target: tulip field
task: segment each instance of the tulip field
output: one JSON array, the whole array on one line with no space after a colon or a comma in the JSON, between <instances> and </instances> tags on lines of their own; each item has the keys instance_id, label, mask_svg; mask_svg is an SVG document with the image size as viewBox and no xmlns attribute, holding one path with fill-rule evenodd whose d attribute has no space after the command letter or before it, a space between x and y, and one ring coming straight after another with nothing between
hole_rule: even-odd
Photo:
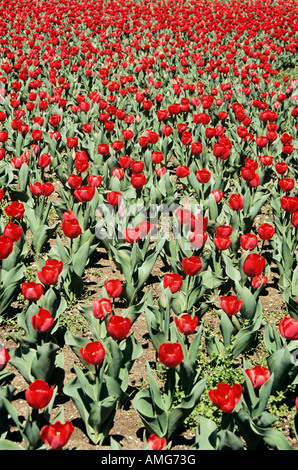
<instances>
[{"instance_id":1,"label":"tulip field","mask_svg":"<svg viewBox=\"0 0 298 470\"><path fill-rule=\"evenodd\" d=\"M282 0L207 0L91 0L0 1L0 450L186 450L298 450L298 190L298 2Z\"/></svg>"}]
</instances>

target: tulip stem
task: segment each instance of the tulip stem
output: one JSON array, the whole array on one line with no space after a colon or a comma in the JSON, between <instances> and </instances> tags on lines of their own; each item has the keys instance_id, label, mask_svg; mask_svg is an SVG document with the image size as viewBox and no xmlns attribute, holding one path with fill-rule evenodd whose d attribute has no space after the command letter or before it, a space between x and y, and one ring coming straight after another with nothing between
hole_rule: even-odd
<instances>
[{"instance_id":1,"label":"tulip stem","mask_svg":"<svg viewBox=\"0 0 298 470\"><path fill-rule=\"evenodd\" d=\"M175 389L175 372L176 374L175 368L168 368L167 371L167 375L165 387L166 401L167 410L168 410L172 407Z\"/></svg>"},{"instance_id":2,"label":"tulip stem","mask_svg":"<svg viewBox=\"0 0 298 470\"><path fill-rule=\"evenodd\" d=\"M188 310L188 303L189 289L190 281L190 277L188 274L186 277L186 290L185 307L185 311L187 314Z\"/></svg>"}]
</instances>

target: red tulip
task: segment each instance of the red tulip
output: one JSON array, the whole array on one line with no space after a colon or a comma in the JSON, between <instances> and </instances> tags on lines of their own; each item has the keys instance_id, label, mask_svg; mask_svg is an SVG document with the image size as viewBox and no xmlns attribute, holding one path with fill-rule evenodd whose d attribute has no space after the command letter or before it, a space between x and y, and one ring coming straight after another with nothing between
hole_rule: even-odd
<instances>
[{"instance_id":1,"label":"red tulip","mask_svg":"<svg viewBox=\"0 0 298 470\"><path fill-rule=\"evenodd\" d=\"M99 300L95 300L93 303L93 307L92 309L94 317L100 320L102 320L106 317L112 313L112 305L111 300L106 298L103 298Z\"/></svg>"},{"instance_id":2,"label":"red tulip","mask_svg":"<svg viewBox=\"0 0 298 470\"><path fill-rule=\"evenodd\" d=\"M256 253L251 253L253 254L248 254L243 264L243 270L244 272L247 276L252 278L261 274L265 267L266 261L266 259L260 255Z\"/></svg>"},{"instance_id":3,"label":"red tulip","mask_svg":"<svg viewBox=\"0 0 298 470\"><path fill-rule=\"evenodd\" d=\"M98 341L93 341L86 344L85 348L81 347L80 347L79 351L82 358L86 363L96 366L101 365L105 357L106 352L102 344Z\"/></svg>"},{"instance_id":4,"label":"red tulip","mask_svg":"<svg viewBox=\"0 0 298 470\"><path fill-rule=\"evenodd\" d=\"M208 237L208 234L200 229L193 231L190 235L189 240L193 248L199 249L203 247Z\"/></svg>"},{"instance_id":5,"label":"red tulip","mask_svg":"<svg viewBox=\"0 0 298 470\"><path fill-rule=\"evenodd\" d=\"M25 397L28 404L34 409L41 409L46 407L49 403L52 397L54 391L54 387L49 385L42 380L38 379L31 383L25 391Z\"/></svg>"},{"instance_id":6,"label":"red tulip","mask_svg":"<svg viewBox=\"0 0 298 470\"><path fill-rule=\"evenodd\" d=\"M179 165L176 169L175 173L178 178L183 178L187 177L190 173L190 168L185 165Z\"/></svg>"},{"instance_id":7,"label":"red tulip","mask_svg":"<svg viewBox=\"0 0 298 470\"><path fill-rule=\"evenodd\" d=\"M247 251L248 250L252 251L253 250L255 249L258 243L258 239L256 235L254 234L242 234L240 237L240 243L242 248Z\"/></svg>"},{"instance_id":8,"label":"red tulip","mask_svg":"<svg viewBox=\"0 0 298 470\"><path fill-rule=\"evenodd\" d=\"M256 138L256 145L260 148L264 148L268 143L268 138L265 136L260 136Z\"/></svg>"},{"instance_id":9,"label":"red tulip","mask_svg":"<svg viewBox=\"0 0 298 470\"><path fill-rule=\"evenodd\" d=\"M11 358L9 353L6 347L1 346L0 349L0 372L4 369Z\"/></svg>"},{"instance_id":10,"label":"red tulip","mask_svg":"<svg viewBox=\"0 0 298 470\"><path fill-rule=\"evenodd\" d=\"M239 384L235 384L232 386L226 383L222 382L218 384L216 389L209 390L208 394L211 401L220 409L225 413L231 413L240 399L242 394L242 386Z\"/></svg>"},{"instance_id":11,"label":"red tulip","mask_svg":"<svg viewBox=\"0 0 298 470\"><path fill-rule=\"evenodd\" d=\"M252 287L256 288L256 289L260 287L262 284L262 287L265 287L266 283L267 283L268 277L266 276L259 275L252 278Z\"/></svg>"},{"instance_id":12,"label":"red tulip","mask_svg":"<svg viewBox=\"0 0 298 470\"><path fill-rule=\"evenodd\" d=\"M48 258L45 263L45 266L49 268L56 269L57 269L60 275L63 269L63 262L56 259L52 259Z\"/></svg>"},{"instance_id":13,"label":"red tulip","mask_svg":"<svg viewBox=\"0 0 298 470\"><path fill-rule=\"evenodd\" d=\"M22 218L25 212L25 208L22 202L14 201L7 206L4 209L7 216L10 217L18 219Z\"/></svg>"},{"instance_id":14,"label":"red tulip","mask_svg":"<svg viewBox=\"0 0 298 470\"><path fill-rule=\"evenodd\" d=\"M152 224L148 221L143 221L139 223L136 228L139 232L140 234L140 238L142 239L146 238L149 233L149 232L154 230L154 224Z\"/></svg>"},{"instance_id":15,"label":"red tulip","mask_svg":"<svg viewBox=\"0 0 298 470\"><path fill-rule=\"evenodd\" d=\"M68 137L67 139L67 143L66 143L68 148L71 149L76 149L78 146L78 137Z\"/></svg>"},{"instance_id":16,"label":"red tulip","mask_svg":"<svg viewBox=\"0 0 298 470\"><path fill-rule=\"evenodd\" d=\"M144 170L144 162L140 160L136 160L138 161L130 161L130 166L133 173L142 173Z\"/></svg>"},{"instance_id":17,"label":"red tulip","mask_svg":"<svg viewBox=\"0 0 298 470\"><path fill-rule=\"evenodd\" d=\"M75 167L78 172L79 173L83 173L87 171L89 167L89 164L87 155L85 151L81 151L83 152L76 152L75 157Z\"/></svg>"},{"instance_id":18,"label":"red tulip","mask_svg":"<svg viewBox=\"0 0 298 470\"><path fill-rule=\"evenodd\" d=\"M202 268L202 264L201 259L197 256L191 256L187 258L186 257L182 259L182 266L183 272L187 275L194 276L198 274L201 270Z\"/></svg>"},{"instance_id":19,"label":"red tulip","mask_svg":"<svg viewBox=\"0 0 298 470\"><path fill-rule=\"evenodd\" d=\"M50 164L52 160L50 155L45 153L42 153L39 158L38 161L38 165L43 168L45 168Z\"/></svg>"},{"instance_id":20,"label":"red tulip","mask_svg":"<svg viewBox=\"0 0 298 470\"><path fill-rule=\"evenodd\" d=\"M37 142L41 140L42 136L42 131L38 129L34 129L36 130L32 130L32 139Z\"/></svg>"},{"instance_id":21,"label":"red tulip","mask_svg":"<svg viewBox=\"0 0 298 470\"><path fill-rule=\"evenodd\" d=\"M267 223L263 223L258 229L258 233L259 235L262 240L270 240L273 236L275 232L275 229L271 224Z\"/></svg>"},{"instance_id":22,"label":"red tulip","mask_svg":"<svg viewBox=\"0 0 298 470\"><path fill-rule=\"evenodd\" d=\"M236 211L240 211L243 207L244 205L242 197L240 194L232 194L229 200L229 204L232 209L232 210Z\"/></svg>"},{"instance_id":23,"label":"red tulip","mask_svg":"<svg viewBox=\"0 0 298 470\"><path fill-rule=\"evenodd\" d=\"M78 201L83 203L92 200L95 194L95 187L87 185L86 186L82 186L78 188L74 191L74 195Z\"/></svg>"},{"instance_id":24,"label":"red tulip","mask_svg":"<svg viewBox=\"0 0 298 470\"><path fill-rule=\"evenodd\" d=\"M121 280L117 279L111 279L113 280L104 281L104 287L107 293L110 298L115 298L120 297L120 296L122 292L123 288Z\"/></svg>"},{"instance_id":25,"label":"red tulip","mask_svg":"<svg viewBox=\"0 0 298 470\"><path fill-rule=\"evenodd\" d=\"M201 154L203 150L203 147L201 142L192 142L191 147L191 153L195 156L197 156Z\"/></svg>"},{"instance_id":26,"label":"red tulip","mask_svg":"<svg viewBox=\"0 0 298 470\"><path fill-rule=\"evenodd\" d=\"M146 177L144 174L138 173L133 173L131 176L131 183L134 188L138 190L142 189L143 187L146 183Z\"/></svg>"},{"instance_id":27,"label":"red tulip","mask_svg":"<svg viewBox=\"0 0 298 470\"><path fill-rule=\"evenodd\" d=\"M46 265L42 267L41 271L37 271L37 275L40 281L43 285L54 285L57 283L59 275L59 269L56 267L48 266Z\"/></svg>"},{"instance_id":28,"label":"red tulip","mask_svg":"<svg viewBox=\"0 0 298 470\"><path fill-rule=\"evenodd\" d=\"M243 305L243 301L242 299L238 299L237 296L233 295L228 295L230 296L222 296L221 299L221 306L224 311L228 316L232 316L237 314L241 309Z\"/></svg>"},{"instance_id":29,"label":"red tulip","mask_svg":"<svg viewBox=\"0 0 298 470\"><path fill-rule=\"evenodd\" d=\"M40 299L43 293L43 288L42 284L34 282L29 282L27 283L22 283L21 289L23 295L26 299L27 300L31 302L35 302Z\"/></svg>"},{"instance_id":30,"label":"red tulip","mask_svg":"<svg viewBox=\"0 0 298 470\"><path fill-rule=\"evenodd\" d=\"M279 326L279 330L282 336L289 340L297 341L298 339L298 321L292 317L285 317L280 321Z\"/></svg>"},{"instance_id":31,"label":"red tulip","mask_svg":"<svg viewBox=\"0 0 298 470\"><path fill-rule=\"evenodd\" d=\"M281 199L281 205L282 209L286 211L286 212L293 213L297 211L298 211L298 197L296 196L283 196Z\"/></svg>"},{"instance_id":32,"label":"red tulip","mask_svg":"<svg viewBox=\"0 0 298 470\"><path fill-rule=\"evenodd\" d=\"M281 178L278 183L279 187L285 192L290 192L295 186L295 180L292 178Z\"/></svg>"},{"instance_id":33,"label":"red tulip","mask_svg":"<svg viewBox=\"0 0 298 470\"><path fill-rule=\"evenodd\" d=\"M120 203L122 199L121 193L116 191L112 191L107 194L107 200L110 205L114 207L118 206Z\"/></svg>"},{"instance_id":34,"label":"red tulip","mask_svg":"<svg viewBox=\"0 0 298 470\"><path fill-rule=\"evenodd\" d=\"M4 143L7 142L8 138L8 132L6 131L1 131L0 134L0 143Z\"/></svg>"},{"instance_id":35,"label":"red tulip","mask_svg":"<svg viewBox=\"0 0 298 470\"><path fill-rule=\"evenodd\" d=\"M141 237L141 235L140 231L137 227L135 228L128 228L124 231L123 235L125 240L129 243L134 243L139 241Z\"/></svg>"},{"instance_id":36,"label":"red tulip","mask_svg":"<svg viewBox=\"0 0 298 470\"><path fill-rule=\"evenodd\" d=\"M278 162L280 163L276 163L275 166L276 170L278 174L282 175L286 173L288 169L288 166L286 162Z\"/></svg>"},{"instance_id":37,"label":"red tulip","mask_svg":"<svg viewBox=\"0 0 298 470\"><path fill-rule=\"evenodd\" d=\"M231 142L229 140L226 136L223 136L219 137L218 142L214 144L213 151L214 156L223 160L227 160L230 154L230 153L232 146Z\"/></svg>"},{"instance_id":38,"label":"red tulip","mask_svg":"<svg viewBox=\"0 0 298 470\"><path fill-rule=\"evenodd\" d=\"M101 185L102 181L102 176L98 175L88 175L87 179L88 181L89 186L95 187L99 187Z\"/></svg>"},{"instance_id":39,"label":"red tulip","mask_svg":"<svg viewBox=\"0 0 298 470\"><path fill-rule=\"evenodd\" d=\"M294 229L298 230L298 211L296 212L294 212L292 216L292 225L296 228Z\"/></svg>"},{"instance_id":40,"label":"red tulip","mask_svg":"<svg viewBox=\"0 0 298 470\"><path fill-rule=\"evenodd\" d=\"M57 114L53 114L49 119L49 124L54 127L57 127L59 124L61 120L61 115Z\"/></svg>"},{"instance_id":41,"label":"red tulip","mask_svg":"<svg viewBox=\"0 0 298 470\"><path fill-rule=\"evenodd\" d=\"M216 202L218 203L222 200L223 196L223 192L219 190L213 190L212 193L214 197Z\"/></svg>"},{"instance_id":42,"label":"red tulip","mask_svg":"<svg viewBox=\"0 0 298 470\"><path fill-rule=\"evenodd\" d=\"M102 144L104 143L100 144L99 144L97 148L98 149L98 153L103 156L107 156L109 153L109 145L107 144Z\"/></svg>"},{"instance_id":43,"label":"red tulip","mask_svg":"<svg viewBox=\"0 0 298 470\"><path fill-rule=\"evenodd\" d=\"M214 238L214 242L217 249L222 251L228 249L231 243L231 240L229 236L222 236L216 235Z\"/></svg>"},{"instance_id":44,"label":"red tulip","mask_svg":"<svg viewBox=\"0 0 298 470\"><path fill-rule=\"evenodd\" d=\"M6 259L12 252L13 250L13 240L5 235L1 235L3 236L0 236L0 260Z\"/></svg>"},{"instance_id":45,"label":"red tulip","mask_svg":"<svg viewBox=\"0 0 298 470\"><path fill-rule=\"evenodd\" d=\"M216 228L216 235L220 236L221 237L226 237L231 235L233 231L232 227L229 225L221 225L217 227Z\"/></svg>"},{"instance_id":46,"label":"red tulip","mask_svg":"<svg viewBox=\"0 0 298 470\"><path fill-rule=\"evenodd\" d=\"M123 141L117 140L113 142L112 145L113 150L117 152L121 151L124 145Z\"/></svg>"},{"instance_id":47,"label":"red tulip","mask_svg":"<svg viewBox=\"0 0 298 470\"><path fill-rule=\"evenodd\" d=\"M163 160L164 156L162 152L156 151L154 151L151 156L152 163L156 164L160 164Z\"/></svg>"},{"instance_id":48,"label":"red tulip","mask_svg":"<svg viewBox=\"0 0 298 470\"><path fill-rule=\"evenodd\" d=\"M192 141L192 133L187 131L184 131L181 136L181 141L183 144L183 145L187 146L191 145Z\"/></svg>"},{"instance_id":49,"label":"red tulip","mask_svg":"<svg viewBox=\"0 0 298 470\"><path fill-rule=\"evenodd\" d=\"M203 184L207 183L210 180L211 176L211 172L209 170L205 169L199 169L198 171L197 169L196 177L199 182Z\"/></svg>"},{"instance_id":50,"label":"red tulip","mask_svg":"<svg viewBox=\"0 0 298 470\"><path fill-rule=\"evenodd\" d=\"M176 293L177 292L181 289L183 281L183 277L179 274L175 273L168 273L170 274L166 274L163 279L163 285L165 289L169 287L170 290L172 294Z\"/></svg>"},{"instance_id":51,"label":"red tulip","mask_svg":"<svg viewBox=\"0 0 298 470\"><path fill-rule=\"evenodd\" d=\"M178 330L183 334L186 336L194 333L195 330L198 323L198 318L199 317L195 316L192 318L189 314L185 314L179 317L174 317L174 321Z\"/></svg>"},{"instance_id":52,"label":"red tulip","mask_svg":"<svg viewBox=\"0 0 298 470\"><path fill-rule=\"evenodd\" d=\"M63 219L61 227L66 237L70 238L71 239L77 238L82 232L82 230L76 217L72 210L67 210L63 215Z\"/></svg>"},{"instance_id":53,"label":"red tulip","mask_svg":"<svg viewBox=\"0 0 298 470\"><path fill-rule=\"evenodd\" d=\"M68 184L71 189L76 189L81 185L82 181L82 176L74 174L72 174L68 176L67 182Z\"/></svg>"},{"instance_id":54,"label":"red tulip","mask_svg":"<svg viewBox=\"0 0 298 470\"><path fill-rule=\"evenodd\" d=\"M266 368L259 365L257 365L252 368L248 369L245 369L245 372L248 376L251 381L253 386L256 390L260 389L263 384L270 378L270 370Z\"/></svg>"},{"instance_id":55,"label":"red tulip","mask_svg":"<svg viewBox=\"0 0 298 470\"><path fill-rule=\"evenodd\" d=\"M148 438L147 440L146 447L151 449L152 450L161 450L165 448L167 444L166 440L167 439L163 437L161 438L159 437L154 434L151 434Z\"/></svg>"},{"instance_id":56,"label":"red tulip","mask_svg":"<svg viewBox=\"0 0 298 470\"><path fill-rule=\"evenodd\" d=\"M42 333L47 333L51 328L54 322L54 318L51 315L50 311L46 309L42 308L40 308L38 313L33 315L32 314L31 321L32 325L35 330Z\"/></svg>"},{"instance_id":57,"label":"red tulip","mask_svg":"<svg viewBox=\"0 0 298 470\"><path fill-rule=\"evenodd\" d=\"M183 361L184 357L181 345L180 343L172 343L168 342L170 343L162 343L159 347L158 356L158 360L167 367L170 368L174 368L178 366Z\"/></svg>"},{"instance_id":58,"label":"red tulip","mask_svg":"<svg viewBox=\"0 0 298 470\"><path fill-rule=\"evenodd\" d=\"M129 317L123 317L119 315L112 315L109 319L107 326L107 330L110 336L115 340L121 341L122 340L127 337L128 334L130 329L131 323L131 321Z\"/></svg>"},{"instance_id":59,"label":"red tulip","mask_svg":"<svg viewBox=\"0 0 298 470\"><path fill-rule=\"evenodd\" d=\"M74 429L72 422L68 421L63 424L58 420L54 424L46 425L41 428L40 435L41 440L45 443L48 448L52 450L61 450L67 443L73 433Z\"/></svg>"}]
</instances>

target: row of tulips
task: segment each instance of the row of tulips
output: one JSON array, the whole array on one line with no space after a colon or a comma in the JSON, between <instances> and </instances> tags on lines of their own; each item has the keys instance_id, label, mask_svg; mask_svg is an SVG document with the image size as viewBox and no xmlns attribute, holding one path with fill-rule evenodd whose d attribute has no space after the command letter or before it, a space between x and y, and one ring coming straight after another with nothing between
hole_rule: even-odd
<instances>
[{"instance_id":1,"label":"row of tulips","mask_svg":"<svg viewBox=\"0 0 298 470\"><path fill-rule=\"evenodd\" d=\"M12 351L2 345L0 368L0 448L20 448L8 438L12 423L18 427L26 449L62 449L71 437L75 426L65 418L63 408L55 415L54 404L62 393L75 403L90 442L99 446L108 441L114 450L121 447L111 435L116 413L130 401L130 371L144 351L134 335L134 322L144 313L149 337L156 353L156 371L147 363L148 386L136 392L131 403L145 425L144 448L171 448L173 438L197 407L208 383L199 359L200 348L205 347L208 357L229 357L243 363L243 383L218 383L217 388L208 390L209 401L223 411L221 426L201 415L192 449L257 449L263 446L276 449L293 449L283 434L274 427L275 419L267 410L269 398L293 386L297 390L298 301L298 270L297 261L298 199L296 195L298 110L296 93L297 81L289 75L277 80L279 68L294 65L297 48L297 6L283 2L262 1L260 5L192 1L190 2L85 2L36 4L0 2L0 136L1 257L0 316L9 318L11 304L21 299L22 311L17 317L20 330L10 335L17 345ZM92 340L61 326L60 319L70 305L84 294L86 269L92 267L93 255L103 249L119 271L119 278L100 280L101 295L78 308L87 323ZM262 296L274 270L278 272L278 289L288 311L276 329L264 319ZM26 379L27 417L23 423L13 405L14 393L8 364ZM65 384L64 345L71 347L82 365L74 365L74 378ZM266 365L251 364L250 353L261 335L268 353ZM205 315L214 308L219 298L219 332L204 328ZM153 295L152 276L157 260L162 260L166 273L160 280L158 297ZM36 260L35 280L27 279L25 264L30 255ZM163 371L163 387L156 381L155 372ZM297 438L298 424L296 415L292 425ZM118 299L123 310L115 312Z\"/></svg>"}]
</instances>

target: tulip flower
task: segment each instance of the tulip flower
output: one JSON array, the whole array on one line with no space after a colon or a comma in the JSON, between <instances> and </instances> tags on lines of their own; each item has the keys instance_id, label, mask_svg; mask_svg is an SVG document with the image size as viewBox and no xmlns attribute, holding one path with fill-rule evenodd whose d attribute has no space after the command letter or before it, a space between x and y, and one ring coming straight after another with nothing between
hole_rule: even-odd
<instances>
[{"instance_id":1,"label":"tulip flower","mask_svg":"<svg viewBox=\"0 0 298 470\"><path fill-rule=\"evenodd\" d=\"M122 199L122 198L121 194L117 191L112 191L107 194L107 199L108 203L114 207L118 206L120 203Z\"/></svg>"},{"instance_id":2,"label":"tulip flower","mask_svg":"<svg viewBox=\"0 0 298 470\"><path fill-rule=\"evenodd\" d=\"M154 434L151 434L148 438L146 443L146 447L152 450L161 450L165 448L167 444L165 436L161 438Z\"/></svg>"},{"instance_id":3,"label":"tulip flower","mask_svg":"<svg viewBox=\"0 0 298 470\"><path fill-rule=\"evenodd\" d=\"M51 328L54 322L54 318L51 315L50 311L41 307L38 313L33 315L31 318L31 322L34 329L39 332L43 333L47 333Z\"/></svg>"},{"instance_id":4,"label":"tulip flower","mask_svg":"<svg viewBox=\"0 0 298 470\"><path fill-rule=\"evenodd\" d=\"M274 234L275 233L275 229L271 224L267 223L263 223L258 229L258 233L261 239L264 240L270 240Z\"/></svg>"},{"instance_id":5,"label":"tulip flower","mask_svg":"<svg viewBox=\"0 0 298 470\"><path fill-rule=\"evenodd\" d=\"M138 190L142 189L143 187L146 183L146 177L144 174L140 173L133 173L131 176L131 183L134 188Z\"/></svg>"},{"instance_id":6,"label":"tulip flower","mask_svg":"<svg viewBox=\"0 0 298 470\"><path fill-rule=\"evenodd\" d=\"M183 279L181 275L176 273L168 273L170 274L166 274L163 279L163 287L166 289L168 286L172 294L176 293L177 292L181 289L183 281Z\"/></svg>"},{"instance_id":7,"label":"tulip flower","mask_svg":"<svg viewBox=\"0 0 298 470\"><path fill-rule=\"evenodd\" d=\"M186 275L193 276L194 276L200 272L202 268L202 264L201 259L197 256L192 256L188 258L183 258L182 263L182 267L183 271Z\"/></svg>"},{"instance_id":8,"label":"tulip flower","mask_svg":"<svg viewBox=\"0 0 298 470\"><path fill-rule=\"evenodd\" d=\"M106 352L101 342L97 341L90 341L84 348L80 347L79 351L82 358L85 362L92 365L97 366L101 365L105 357Z\"/></svg>"},{"instance_id":9,"label":"tulip flower","mask_svg":"<svg viewBox=\"0 0 298 470\"><path fill-rule=\"evenodd\" d=\"M104 287L107 293L110 298L115 298L120 297L121 294L123 289L122 283L120 279L110 279L112 280L104 281Z\"/></svg>"},{"instance_id":10,"label":"tulip flower","mask_svg":"<svg viewBox=\"0 0 298 470\"><path fill-rule=\"evenodd\" d=\"M57 283L59 275L59 269L55 266L48 266L46 265L42 267L41 271L37 271L37 275L40 281L43 285L54 285Z\"/></svg>"},{"instance_id":11,"label":"tulip flower","mask_svg":"<svg viewBox=\"0 0 298 470\"><path fill-rule=\"evenodd\" d=\"M38 379L34 380L25 391L25 397L28 404L34 409L41 409L46 407L49 403L52 397L54 391L54 387L49 385L45 381Z\"/></svg>"},{"instance_id":12,"label":"tulip flower","mask_svg":"<svg viewBox=\"0 0 298 470\"><path fill-rule=\"evenodd\" d=\"M233 295L229 295L227 296L222 296L221 299L221 306L224 311L228 316L232 316L237 314L241 309L243 305L243 301L242 299L238 299L237 296Z\"/></svg>"},{"instance_id":13,"label":"tulip flower","mask_svg":"<svg viewBox=\"0 0 298 470\"><path fill-rule=\"evenodd\" d=\"M74 174L70 174L67 180L67 182L68 184L71 189L76 189L81 185L82 181L82 176Z\"/></svg>"},{"instance_id":14,"label":"tulip flower","mask_svg":"<svg viewBox=\"0 0 298 470\"><path fill-rule=\"evenodd\" d=\"M298 321L292 317L285 317L280 321L279 326L279 330L282 336L289 340L293 340L294 341L298 340Z\"/></svg>"},{"instance_id":15,"label":"tulip flower","mask_svg":"<svg viewBox=\"0 0 298 470\"><path fill-rule=\"evenodd\" d=\"M3 347L0 347L0 373L5 368L10 359L10 355L7 349L8 348Z\"/></svg>"},{"instance_id":16,"label":"tulip flower","mask_svg":"<svg viewBox=\"0 0 298 470\"><path fill-rule=\"evenodd\" d=\"M183 178L187 177L190 173L190 169L185 165L179 165L176 169L175 173L178 178Z\"/></svg>"},{"instance_id":17,"label":"tulip flower","mask_svg":"<svg viewBox=\"0 0 298 470\"><path fill-rule=\"evenodd\" d=\"M58 419L54 424L46 425L41 428L40 435L41 440L45 443L48 448L52 450L61 450L66 445L70 438L74 430L73 425L71 421L67 421L63 424Z\"/></svg>"},{"instance_id":18,"label":"tulip flower","mask_svg":"<svg viewBox=\"0 0 298 470\"><path fill-rule=\"evenodd\" d=\"M7 206L4 209L7 216L12 218L21 219L23 216L25 212L25 208L22 202L14 201Z\"/></svg>"},{"instance_id":19,"label":"tulip flower","mask_svg":"<svg viewBox=\"0 0 298 470\"><path fill-rule=\"evenodd\" d=\"M209 170L205 169L199 169L198 171L197 169L196 177L199 182L203 184L207 183L210 180L211 176L211 172Z\"/></svg>"},{"instance_id":20,"label":"tulip flower","mask_svg":"<svg viewBox=\"0 0 298 470\"><path fill-rule=\"evenodd\" d=\"M112 304L110 299L102 298L102 299L94 301L92 309L94 317L100 320L102 320L112 313Z\"/></svg>"},{"instance_id":21,"label":"tulip flower","mask_svg":"<svg viewBox=\"0 0 298 470\"><path fill-rule=\"evenodd\" d=\"M251 381L253 386L256 390L260 389L263 384L270 378L270 370L265 367L259 366L261 365L257 365L250 369L245 369L245 372L248 376Z\"/></svg>"},{"instance_id":22,"label":"tulip flower","mask_svg":"<svg viewBox=\"0 0 298 470\"><path fill-rule=\"evenodd\" d=\"M229 203L230 207L235 211L240 211L243 207L244 205L242 197L240 194L233 194L230 196Z\"/></svg>"},{"instance_id":23,"label":"tulip flower","mask_svg":"<svg viewBox=\"0 0 298 470\"><path fill-rule=\"evenodd\" d=\"M189 314L184 314L179 317L174 317L174 321L177 328L179 332L186 336L193 334L195 330L198 323L198 317L196 316L192 318Z\"/></svg>"},{"instance_id":24,"label":"tulip flower","mask_svg":"<svg viewBox=\"0 0 298 470\"><path fill-rule=\"evenodd\" d=\"M70 238L71 239L77 238L82 232L82 230L76 217L73 211L68 210L63 214L63 218L62 225L61 227L66 237Z\"/></svg>"},{"instance_id":25,"label":"tulip flower","mask_svg":"<svg viewBox=\"0 0 298 470\"><path fill-rule=\"evenodd\" d=\"M86 202L90 201L94 196L95 194L95 187L87 185L79 187L74 191L74 195L78 201L83 203Z\"/></svg>"},{"instance_id":26,"label":"tulip flower","mask_svg":"<svg viewBox=\"0 0 298 470\"><path fill-rule=\"evenodd\" d=\"M107 325L107 331L110 336L115 340L116 340L120 341L127 337L128 334L131 326L131 321L129 317L123 317L119 315L112 315L111 317L110 315Z\"/></svg>"},{"instance_id":27,"label":"tulip flower","mask_svg":"<svg viewBox=\"0 0 298 470\"><path fill-rule=\"evenodd\" d=\"M184 357L181 345L180 343L174 343L168 342L170 343L163 343L159 346L158 355L158 360L168 368L171 369L177 367L183 361Z\"/></svg>"},{"instance_id":28,"label":"tulip flower","mask_svg":"<svg viewBox=\"0 0 298 470\"><path fill-rule=\"evenodd\" d=\"M231 244L231 238L228 236L222 236L216 235L214 238L214 243L217 249L221 251L225 250L229 248Z\"/></svg>"},{"instance_id":29,"label":"tulip flower","mask_svg":"<svg viewBox=\"0 0 298 470\"><path fill-rule=\"evenodd\" d=\"M242 234L240 237L240 243L242 248L247 251L251 251L255 249L258 243L258 239L256 235L254 234Z\"/></svg>"},{"instance_id":30,"label":"tulip flower","mask_svg":"<svg viewBox=\"0 0 298 470\"><path fill-rule=\"evenodd\" d=\"M261 274L265 267L266 261L266 259L260 255L256 253L253 253L248 255L244 261L243 266L243 270L244 272L247 276L252 278Z\"/></svg>"},{"instance_id":31,"label":"tulip flower","mask_svg":"<svg viewBox=\"0 0 298 470\"><path fill-rule=\"evenodd\" d=\"M0 236L0 260L6 259L12 253L13 249L13 240L5 235L1 235L3 236Z\"/></svg>"},{"instance_id":32,"label":"tulip flower","mask_svg":"<svg viewBox=\"0 0 298 470\"><path fill-rule=\"evenodd\" d=\"M33 282L27 282L29 283L24 282L21 286L22 293L23 295L26 299L27 300L31 302L35 302L40 299L43 294L43 285L39 283Z\"/></svg>"},{"instance_id":33,"label":"tulip flower","mask_svg":"<svg viewBox=\"0 0 298 470\"><path fill-rule=\"evenodd\" d=\"M211 401L220 409L225 413L231 413L240 399L242 394L242 386L236 383L232 386L226 383L222 382L218 384L216 389L209 390L208 394Z\"/></svg>"}]
</instances>

